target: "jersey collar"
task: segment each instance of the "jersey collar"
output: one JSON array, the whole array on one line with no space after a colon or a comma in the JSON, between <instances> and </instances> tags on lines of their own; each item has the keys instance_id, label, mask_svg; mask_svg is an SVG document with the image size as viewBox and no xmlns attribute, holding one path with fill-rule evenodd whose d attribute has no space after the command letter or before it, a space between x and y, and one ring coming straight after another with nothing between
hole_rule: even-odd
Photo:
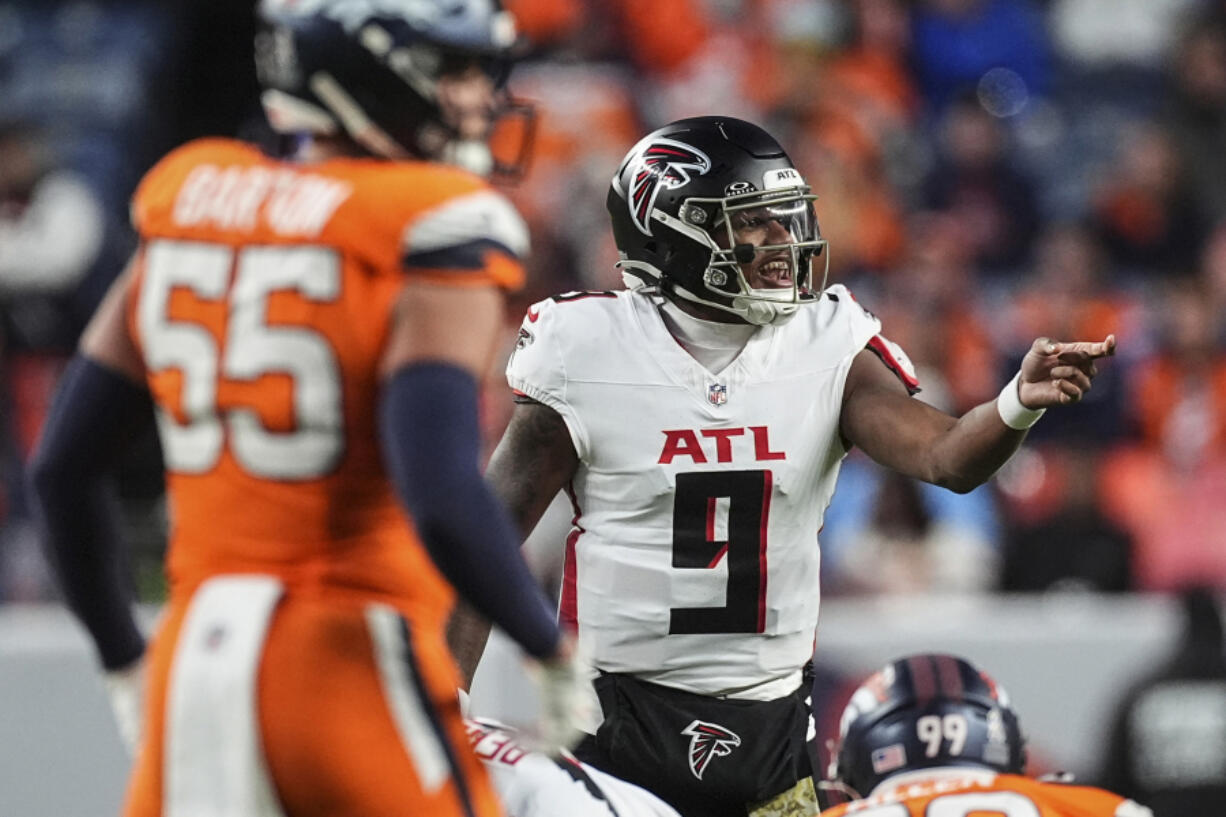
<instances>
[{"instance_id":1,"label":"jersey collar","mask_svg":"<svg viewBox=\"0 0 1226 817\"><path fill-rule=\"evenodd\" d=\"M735 390L757 379L767 365L780 327L770 326L754 327L740 354L724 369L717 374L710 372L684 349L668 329L659 310L658 299L663 296L635 291L630 298L632 314L638 324L649 352L673 382L689 391L710 408L717 407L707 399L712 386L724 386L727 390L727 400L736 400ZM740 331L741 327L736 326L734 331Z\"/></svg>"}]
</instances>

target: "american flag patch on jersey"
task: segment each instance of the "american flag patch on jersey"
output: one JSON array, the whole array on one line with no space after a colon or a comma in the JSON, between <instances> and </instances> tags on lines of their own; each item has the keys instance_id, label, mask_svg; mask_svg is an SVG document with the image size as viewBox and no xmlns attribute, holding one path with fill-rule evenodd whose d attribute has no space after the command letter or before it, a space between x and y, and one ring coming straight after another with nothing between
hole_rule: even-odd
<instances>
[{"instance_id":1,"label":"american flag patch on jersey","mask_svg":"<svg viewBox=\"0 0 1226 817\"><path fill-rule=\"evenodd\" d=\"M903 767L906 763L905 747L901 744L894 744L889 746L874 750L871 755L871 762L874 773L881 774Z\"/></svg>"}]
</instances>

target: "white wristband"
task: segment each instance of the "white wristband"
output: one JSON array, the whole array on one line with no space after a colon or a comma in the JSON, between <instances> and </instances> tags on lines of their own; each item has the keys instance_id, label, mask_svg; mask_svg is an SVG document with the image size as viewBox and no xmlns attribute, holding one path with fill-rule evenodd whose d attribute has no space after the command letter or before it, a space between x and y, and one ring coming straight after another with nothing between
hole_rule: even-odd
<instances>
[{"instance_id":1,"label":"white wristband","mask_svg":"<svg viewBox=\"0 0 1226 817\"><path fill-rule=\"evenodd\" d=\"M1044 414L1047 409L1030 409L1023 405L1019 396L1020 372L1003 388L998 397L996 403L997 410L1003 422L1012 429L1019 430L1026 430L1035 424Z\"/></svg>"}]
</instances>

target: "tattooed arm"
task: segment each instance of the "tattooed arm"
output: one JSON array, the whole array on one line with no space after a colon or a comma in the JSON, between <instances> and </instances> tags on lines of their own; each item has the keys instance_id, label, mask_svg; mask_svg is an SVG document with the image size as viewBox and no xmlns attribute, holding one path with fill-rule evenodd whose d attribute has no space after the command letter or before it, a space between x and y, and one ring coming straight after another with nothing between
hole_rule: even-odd
<instances>
[{"instance_id":1,"label":"tattooed arm","mask_svg":"<svg viewBox=\"0 0 1226 817\"><path fill-rule=\"evenodd\" d=\"M534 528L555 496L574 475L579 461L564 421L556 411L538 402L520 398L508 426L491 459L485 476L494 492L507 508L520 530L526 534ZM462 687L468 689L488 638L490 624L462 600L457 604L447 628L447 641L461 673Z\"/></svg>"}]
</instances>

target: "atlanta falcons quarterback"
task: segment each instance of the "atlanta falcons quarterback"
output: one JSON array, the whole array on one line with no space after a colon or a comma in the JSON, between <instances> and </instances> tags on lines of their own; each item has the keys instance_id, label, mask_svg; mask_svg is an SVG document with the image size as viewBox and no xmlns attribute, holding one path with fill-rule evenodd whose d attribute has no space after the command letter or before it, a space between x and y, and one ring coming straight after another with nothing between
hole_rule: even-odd
<instances>
[{"instance_id":1,"label":"atlanta falcons quarterback","mask_svg":"<svg viewBox=\"0 0 1226 817\"><path fill-rule=\"evenodd\" d=\"M557 491L567 489L575 509L566 554L559 618L579 634L580 651L590 659L603 719L575 752L581 759L657 793L687 816L814 813L812 729L804 672L814 650L819 600L818 532L843 458L854 444L887 467L960 492L983 483L1009 458L1046 407L1077 401L1091 386L1096 358L1112 353L1116 341L1065 343L1039 338L1000 397L955 419L911 397L918 386L911 363L844 286L825 286L826 255L809 187L775 139L754 124L711 115L675 122L648 135L630 151L613 180L607 203L628 290L558 295L529 307L506 373L518 403L487 474L523 529L531 530ZM463 612L452 622L451 642L463 670L472 673L484 645L484 629Z\"/></svg>"}]
</instances>

